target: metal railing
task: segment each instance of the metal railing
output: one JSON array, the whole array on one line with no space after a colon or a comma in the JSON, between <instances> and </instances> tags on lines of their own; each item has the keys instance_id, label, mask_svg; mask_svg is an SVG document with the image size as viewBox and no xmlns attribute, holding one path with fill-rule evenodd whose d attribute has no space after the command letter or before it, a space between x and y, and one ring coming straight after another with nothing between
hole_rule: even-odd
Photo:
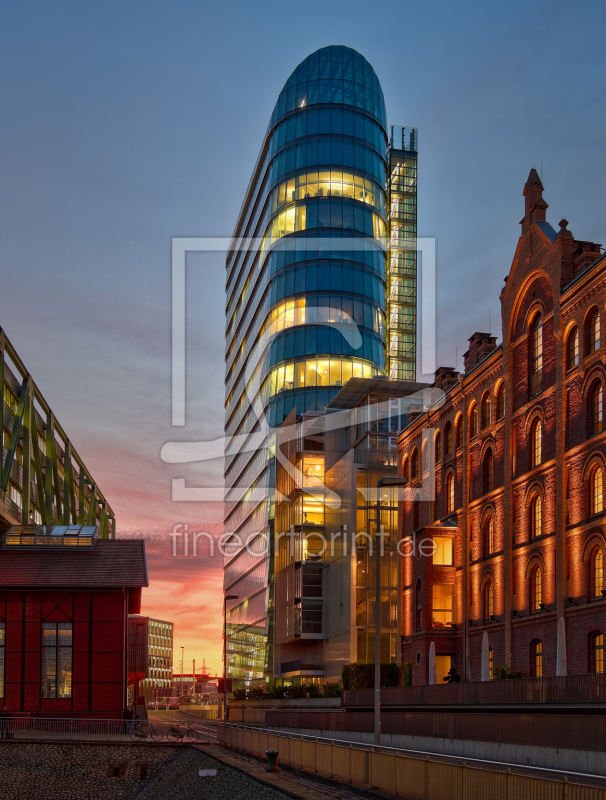
<instances>
[{"instance_id":1,"label":"metal railing","mask_svg":"<svg viewBox=\"0 0 606 800\"><path fill-rule=\"evenodd\" d=\"M383 688L381 692L381 702L383 706L447 705L478 705L525 704L549 704L606 703L606 673L510 680ZM374 700L374 689L368 689L344 691L343 705L349 707L373 706Z\"/></svg>"},{"instance_id":2,"label":"metal railing","mask_svg":"<svg viewBox=\"0 0 606 800\"><path fill-rule=\"evenodd\" d=\"M111 719L55 718L21 717L10 716L12 717L0 717L0 738L55 738L62 739L74 737L104 738L117 737L127 737L135 722L129 720Z\"/></svg>"}]
</instances>

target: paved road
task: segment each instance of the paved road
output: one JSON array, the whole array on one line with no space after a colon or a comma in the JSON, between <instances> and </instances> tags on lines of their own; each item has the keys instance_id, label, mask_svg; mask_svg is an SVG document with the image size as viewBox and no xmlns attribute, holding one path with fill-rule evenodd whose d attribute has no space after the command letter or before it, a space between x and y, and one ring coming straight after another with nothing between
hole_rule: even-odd
<instances>
[{"instance_id":1,"label":"paved road","mask_svg":"<svg viewBox=\"0 0 606 800\"><path fill-rule=\"evenodd\" d=\"M149 710L148 714L150 722L161 731L165 735L171 725L182 725L187 722L191 722L192 726L200 735L200 742L216 742L217 736L216 721L202 719L196 715L191 715L181 711L170 710L164 711L155 711Z\"/></svg>"}]
</instances>

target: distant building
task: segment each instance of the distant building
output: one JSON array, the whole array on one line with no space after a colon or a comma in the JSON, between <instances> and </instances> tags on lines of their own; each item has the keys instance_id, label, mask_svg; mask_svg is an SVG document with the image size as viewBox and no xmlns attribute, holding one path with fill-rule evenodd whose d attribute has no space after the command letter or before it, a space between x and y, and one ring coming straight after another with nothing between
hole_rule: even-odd
<instances>
[{"instance_id":1,"label":"distant building","mask_svg":"<svg viewBox=\"0 0 606 800\"><path fill-rule=\"evenodd\" d=\"M4 332L0 327L0 432L2 439L0 450L0 534L13 525L84 525L98 527L100 538L115 538L115 518L114 513L78 454Z\"/></svg>"},{"instance_id":2,"label":"distant building","mask_svg":"<svg viewBox=\"0 0 606 800\"><path fill-rule=\"evenodd\" d=\"M186 695L217 692L217 679L211 679L208 674L200 673L196 673L195 683L193 673L185 673L182 675L179 673L174 673L172 677L172 685L171 696L181 696Z\"/></svg>"},{"instance_id":3,"label":"distant building","mask_svg":"<svg viewBox=\"0 0 606 800\"><path fill-rule=\"evenodd\" d=\"M138 615L130 615L128 622L129 653L128 670L129 698L131 705L133 701L135 683L139 688L139 697L143 696L148 700L156 700L168 697L170 693L173 665L173 623Z\"/></svg>"},{"instance_id":4,"label":"distant building","mask_svg":"<svg viewBox=\"0 0 606 800\"><path fill-rule=\"evenodd\" d=\"M121 718L126 705L126 614L140 612L142 588L148 585L144 540L100 540L98 528L92 526L46 527L31 525L13 527L3 535L0 556L0 670L0 711L52 716L90 716Z\"/></svg>"}]
</instances>

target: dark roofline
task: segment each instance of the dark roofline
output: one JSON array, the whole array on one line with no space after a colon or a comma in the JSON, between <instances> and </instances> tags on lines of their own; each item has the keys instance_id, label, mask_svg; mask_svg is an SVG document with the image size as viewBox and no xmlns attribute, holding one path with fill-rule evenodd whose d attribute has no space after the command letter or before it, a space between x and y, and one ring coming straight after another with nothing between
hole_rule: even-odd
<instances>
[{"instance_id":1,"label":"dark roofline","mask_svg":"<svg viewBox=\"0 0 606 800\"><path fill-rule=\"evenodd\" d=\"M592 270L600 265L600 263L606 261L606 253L604 253L593 262L587 265L567 284L561 289L560 295L564 294L584 277Z\"/></svg>"}]
</instances>

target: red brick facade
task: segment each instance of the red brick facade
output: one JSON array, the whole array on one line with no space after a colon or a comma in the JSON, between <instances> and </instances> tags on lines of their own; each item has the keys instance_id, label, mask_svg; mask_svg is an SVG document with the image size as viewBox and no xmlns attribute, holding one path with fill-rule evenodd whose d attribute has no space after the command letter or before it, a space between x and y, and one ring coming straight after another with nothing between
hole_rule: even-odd
<instances>
[{"instance_id":1,"label":"red brick facade","mask_svg":"<svg viewBox=\"0 0 606 800\"><path fill-rule=\"evenodd\" d=\"M445 391L445 403L411 422L398 438L403 473L415 486L428 479L431 460L421 456L422 431L430 427L435 447L435 501L403 503L402 536L420 540L436 535L454 539L453 566L437 566L431 556L402 559L402 659L413 663L413 684L427 683L429 644L435 642L436 653L452 656L452 664L468 680L480 680L482 637L487 630L494 666L506 663L526 674L555 675L558 620L565 617L568 674L586 673L602 667L599 635L606 633L606 601L602 593L606 519L600 484L606 489L606 427L602 407L606 368L606 259L600 256L600 245L575 240L562 219L558 234L545 220L546 204L539 176L533 169L524 189L525 215L512 266L501 294L502 346L489 334L475 333L465 356L465 375L441 367L434 383ZM433 585L453 586L452 622L435 623ZM454 503L449 507L449 480L454 482ZM574 347L575 329L578 334L578 349Z\"/></svg>"}]
</instances>

